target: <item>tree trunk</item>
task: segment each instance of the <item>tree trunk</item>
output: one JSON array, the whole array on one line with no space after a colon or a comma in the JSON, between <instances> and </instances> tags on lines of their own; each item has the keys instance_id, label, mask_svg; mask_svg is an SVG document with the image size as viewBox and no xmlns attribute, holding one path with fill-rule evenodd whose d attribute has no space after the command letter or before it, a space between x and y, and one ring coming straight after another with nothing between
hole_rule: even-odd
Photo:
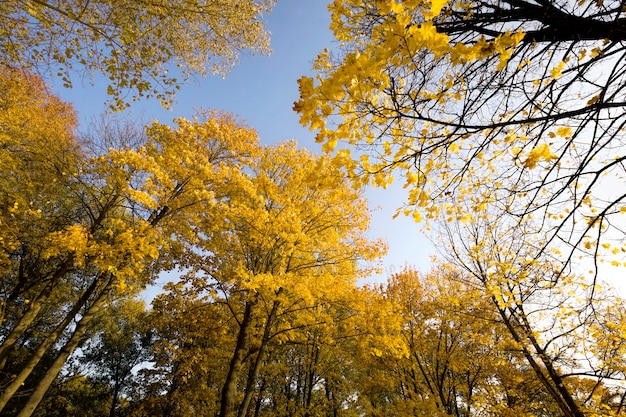
<instances>
[{"instance_id":1,"label":"tree trunk","mask_svg":"<svg viewBox=\"0 0 626 417\"><path fill-rule=\"evenodd\" d=\"M59 280L71 270L70 266L73 261L73 256L70 256L56 271L48 284L43 289L40 294L31 301L27 310L18 321L16 325L3 341L0 347L0 364L4 364L10 352L17 341L29 327L33 322L39 313L41 309L49 297L54 287Z\"/></svg>"},{"instance_id":2,"label":"tree trunk","mask_svg":"<svg viewBox=\"0 0 626 417\"><path fill-rule=\"evenodd\" d=\"M313 355L306 372L306 392L304 396L304 405L306 410L309 410L312 402L313 392L313 388L315 380L315 370L319 360L319 355L320 349L317 345L317 338L314 337L310 355Z\"/></svg>"},{"instance_id":3,"label":"tree trunk","mask_svg":"<svg viewBox=\"0 0 626 417\"><path fill-rule=\"evenodd\" d=\"M51 346L54 344L61 333L70 323L87 302L97 287L98 281L97 278L85 292L64 319L43 341L20 371L16 378L7 386L0 397L0 411L2 411L8 402L22 385L26 379L32 372Z\"/></svg>"},{"instance_id":4,"label":"tree trunk","mask_svg":"<svg viewBox=\"0 0 626 417\"><path fill-rule=\"evenodd\" d=\"M11 331L4 340L0 346L0 363L4 364L11 350L19 338L29 327L37 316L41 309L46 298L32 302L26 312L19 320L15 327Z\"/></svg>"},{"instance_id":5,"label":"tree trunk","mask_svg":"<svg viewBox=\"0 0 626 417\"><path fill-rule=\"evenodd\" d=\"M246 303L243 317L241 321L235 350L231 359L227 376L221 394L220 412L218 417L234 417L236 409L235 403L237 392L237 381L240 375L244 362L245 353L248 348L248 335L251 325L252 311L252 307L255 302L250 301Z\"/></svg>"},{"instance_id":6,"label":"tree trunk","mask_svg":"<svg viewBox=\"0 0 626 417\"><path fill-rule=\"evenodd\" d=\"M101 308L105 305L108 295L111 290L111 280L104 289L93 302L84 315L77 324L74 332L69 340L59 353L51 366L37 384L34 390L21 410L16 417L30 417L41 401L52 383L65 364L68 358L79 344L87 329L88 325Z\"/></svg>"},{"instance_id":7,"label":"tree trunk","mask_svg":"<svg viewBox=\"0 0 626 417\"><path fill-rule=\"evenodd\" d=\"M239 409L238 417L245 417L246 414L251 402L254 391L254 384L260 370L262 361L265 354L270 336L271 328L279 306L281 302L277 300L273 302L272 309L267 319L260 345L255 361L249 372L243 401ZM279 295L282 290L282 287L278 292Z\"/></svg>"},{"instance_id":8,"label":"tree trunk","mask_svg":"<svg viewBox=\"0 0 626 417\"><path fill-rule=\"evenodd\" d=\"M119 399L119 393L120 389L119 384L116 383L114 388L113 397L111 403L110 411L109 413L109 417L115 417L116 414L116 410Z\"/></svg>"},{"instance_id":9,"label":"tree trunk","mask_svg":"<svg viewBox=\"0 0 626 417\"><path fill-rule=\"evenodd\" d=\"M527 318L522 314L516 315L514 310L510 312L511 316L507 315L505 309L500 308L496 300L492 298L497 308L504 323L514 340L522 345L522 351L527 361L552 398L566 417L584 417L585 415L578 405L565 385L560 375L554 367L552 362L548 357L532 334ZM524 341L521 338L525 337L531 344L535 350L536 354L540 357L544 367L542 368L536 360ZM514 321L518 322L524 335L520 335L515 326ZM547 371L547 375L543 372L543 368ZM514 317L513 321L510 317Z\"/></svg>"}]
</instances>

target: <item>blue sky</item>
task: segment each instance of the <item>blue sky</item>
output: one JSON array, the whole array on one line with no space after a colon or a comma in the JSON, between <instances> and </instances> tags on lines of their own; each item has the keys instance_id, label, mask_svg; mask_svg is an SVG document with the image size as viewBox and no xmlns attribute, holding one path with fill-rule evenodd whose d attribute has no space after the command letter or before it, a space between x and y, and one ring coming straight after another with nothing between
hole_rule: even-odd
<instances>
[{"instance_id":1,"label":"blue sky","mask_svg":"<svg viewBox=\"0 0 626 417\"><path fill-rule=\"evenodd\" d=\"M258 132L261 142L267 144L294 139L302 146L319 152L320 146L314 143L314 134L299 124L297 115L292 110L292 104L298 98L297 79L303 75L310 75L312 62L323 48L333 48L333 37L328 28L330 19L325 0L279 0L274 9L267 17L268 28L271 33L272 56L242 56L241 61L225 78L217 76L192 81L180 89L176 97L176 101L170 110L163 109L156 100L136 103L131 106L132 116L141 115L142 120L149 121L156 119L163 123L170 123L174 117L192 117L198 108L223 110L237 115ZM389 253L383 264L384 271L398 270L406 264L413 266L425 272L430 267L429 256L434 253L433 247L419 232L420 227L410 219L401 216L392 221L393 212L402 202L405 196L399 184L385 190L367 190L366 194L374 211L370 233L371 237L381 237L389 243ZM81 121L86 121L105 112L106 83L81 83L79 79L71 90L52 85L61 97L74 104Z\"/></svg>"}]
</instances>

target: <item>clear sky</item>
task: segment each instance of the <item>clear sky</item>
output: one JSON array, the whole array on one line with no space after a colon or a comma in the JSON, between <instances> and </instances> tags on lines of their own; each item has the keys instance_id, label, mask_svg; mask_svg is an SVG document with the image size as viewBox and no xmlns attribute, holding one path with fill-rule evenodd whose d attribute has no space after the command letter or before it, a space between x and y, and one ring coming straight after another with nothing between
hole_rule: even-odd
<instances>
[{"instance_id":1,"label":"clear sky","mask_svg":"<svg viewBox=\"0 0 626 417\"><path fill-rule=\"evenodd\" d=\"M174 117L192 117L198 108L223 110L237 115L258 132L261 142L266 144L295 139L300 146L319 152L320 146L314 143L313 134L299 124L297 115L292 110L292 103L298 99L297 79L304 74L310 75L312 62L324 48L333 49L333 38L329 28L330 15L324 0L279 0L274 9L267 17L268 28L271 33L272 56L243 56L235 69L225 78L217 76L192 81L177 92L176 101L170 110L163 109L156 100L136 103L131 106L131 114L147 121L156 119L163 123L170 123ZM432 246L420 233L420 227L411 219L401 216L392 221L392 214L405 198L404 192L398 184L389 190L367 190L367 196L374 211L370 236L384 238L389 244L389 255L384 259L383 268L385 272L398 270L407 264L425 272L429 267L429 256L435 252ZM93 85L75 80L73 89L69 90L52 85L61 97L74 104L82 123L105 112L106 84L97 82Z\"/></svg>"}]
</instances>

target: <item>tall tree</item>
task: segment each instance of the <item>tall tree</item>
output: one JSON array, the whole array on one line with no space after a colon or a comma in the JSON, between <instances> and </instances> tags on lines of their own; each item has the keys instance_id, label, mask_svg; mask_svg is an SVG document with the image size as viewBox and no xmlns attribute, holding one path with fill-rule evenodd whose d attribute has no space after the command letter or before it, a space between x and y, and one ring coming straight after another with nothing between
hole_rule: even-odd
<instances>
[{"instance_id":1,"label":"tall tree","mask_svg":"<svg viewBox=\"0 0 626 417\"><path fill-rule=\"evenodd\" d=\"M154 332L154 343L150 352L152 365L139 371L138 390L134 396L131 416L194 416L199 414L216 415L219 405L220 390L223 385L230 357L235 340L231 327L231 320L224 304L214 303L210 298L202 297L182 291L179 284L169 283L164 287L164 291L155 298L149 320Z\"/></svg>"},{"instance_id":2,"label":"tall tree","mask_svg":"<svg viewBox=\"0 0 626 417\"><path fill-rule=\"evenodd\" d=\"M345 46L338 58L324 52L315 64L320 73L318 81L305 77L300 80L301 98L294 107L302 114L302 122L319 129L318 138L331 150L340 140L371 150L349 166L367 174L361 180L388 183L392 171L398 169L410 190L406 214L464 220L480 215L488 205L497 206L511 221L532 214L535 219L542 252L561 251L560 261L568 265L580 255L608 256L613 261L611 250L621 251L622 232L617 226L624 204L623 192L604 192L622 180L621 131L623 124L623 47L620 37L622 1L547 2L513 1L449 2L401 2L389 1L337 1L332 4L334 34ZM348 162L348 149L340 151Z\"/></svg>"},{"instance_id":3,"label":"tall tree","mask_svg":"<svg viewBox=\"0 0 626 417\"><path fill-rule=\"evenodd\" d=\"M133 377L133 370L149 359L148 349L151 344L151 331L147 324L144 300L123 299L114 301L105 313L96 318L92 323L93 333L88 342L82 346L82 355L78 358L80 373L90 377L94 384L110 388L111 400L109 406L109 417L124 415L121 410L121 402L131 391L131 384Z\"/></svg>"},{"instance_id":4,"label":"tall tree","mask_svg":"<svg viewBox=\"0 0 626 417\"><path fill-rule=\"evenodd\" d=\"M126 416L133 392L132 388L135 383L134 369L148 358L148 348L151 342L150 330L146 325L145 301L129 298L113 299L110 305L91 322L87 335L88 339L66 364L63 371L55 380L42 402L33 415L38 416Z\"/></svg>"},{"instance_id":5,"label":"tall tree","mask_svg":"<svg viewBox=\"0 0 626 417\"><path fill-rule=\"evenodd\" d=\"M262 17L274 6L275 0L202 1L156 1L134 0L119 2L106 0L38 1L9 0L4 2L0 15L0 65L42 71L49 75L60 78L65 86L70 86L77 72L93 76L99 72L109 80L108 92L112 96L111 107L120 108L127 106L129 101L144 96L155 97L165 105L170 103L177 88L193 74L227 73L237 61L242 51L269 53L269 40Z\"/></svg>"},{"instance_id":6,"label":"tall tree","mask_svg":"<svg viewBox=\"0 0 626 417\"><path fill-rule=\"evenodd\" d=\"M503 372L512 373L516 370L524 375L526 385L531 386L534 381L532 374L522 373L519 366L521 357L492 305L481 296L478 288L463 279L459 271L447 265L438 265L432 272L422 275L411 269L406 269L391 276L386 284L377 291L382 302L387 303L400 324L397 336L404 348L400 354L380 347L376 355L365 355L357 362L359 403L366 414L431 415L472 416L493 414L506 397L506 388L515 392L520 400L515 405L518 411L531 409L529 402L509 381L499 377ZM514 406L512 400L508 408ZM545 403L538 406L546 407Z\"/></svg>"},{"instance_id":7,"label":"tall tree","mask_svg":"<svg viewBox=\"0 0 626 417\"><path fill-rule=\"evenodd\" d=\"M622 366L624 351L617 335L626 332L626 323L620 315L615 316L609 312L623 310L625 304L606 283L604 287L583 276L563 272L560 264L549 258L537 259L536 248L527 246L528 241L507 235L513 230L504 222L495 222L489 217L466 224L447 224L448 231L456 226L450 235L452 258L483 287L483 295L492 301L501 319L545 390L564 415L581 416L588 412L592 415L603 408L594 402L594 385L579 384L579 377L594 382L596 387L615 381L623 381L625 376ZM524 233L523 223L519 222L515 233Z\"/></svg>"},{"instance_id":8,"label":"tall tree","mask_svg":"<svg viewBox=\"0 0 626 417\"><path fill-rule=\"evenodd\" d=\"M213 391L209 398L219 397L219 416L246 416L258 391L263 368L273 361L271 355L279 344L306 342L308 333L319 326L335 322L331 306L344 301L347 294L352 294L356 280L368 271L360 262L374 260L384 249L384 244L365 238L369 215L365 201L328 157L318 157L289 143L266 149L242 170L224 178L224 191L218 217L209 212L202 213L194 243L187 256L189 272L167 293L157 299L160 316L171 318L163 327L186 330L172 333L174 340L165 347L173 349L175 357L197 360L200 380L204 390ZM189 378L184 376L191 368L185 362L176 368L169 388L172 392ZM204 359L194 359L208 354L202 351L206 345L226 349ZM206 384L207 379L220 382L218 392ZM202 311L210 313L211 320L201 320L198 315ZM189 414L203 404L190 404ZM206 360L218 360L216 365L206 366ZM209 338L216 338L218 343L204 343ZM217 369L222 375L212 376ZM215 406L210 400L206 407Z\"/></svg>"},{"instance_id":9,"label":"tall tree","mask_svg":"<svg viewBox=\"0 0 626 417\"><path fill-rule=\"evenodd\" d=\"M0 346L0 360L6 371L3 390L0 396L0 409L11 400L22 402L19 390L32 390L19 415L28 416L34 410L68 358L81 341L95 315L113 298L142 290L158 270L171 267L180 252L176 243L177 236L189 235L191 229L180 224L193 224L191 207L199 206L209 212L216 197L211 185L220 184L225 171L236 168L237 161L254 151L256 136L230 117L208 112L203 118L190 121L180 119L176 130L156 123L150 127L144 145L139 148L110 149L103 154L90 154L80 146L73 132L73 114L69 108L49 93L39 78L17 71L5 70L2 78L7 94L2 96L4 124L1 149L3 153L1 178L3 185L0 197L3 240L2 253L3 308L5 319L2 324L3 337ZM52 355L54 359L27 381L46 355ZM24 349L29 353L24 356L14 355Z\"/></svg>"}]
</instances>

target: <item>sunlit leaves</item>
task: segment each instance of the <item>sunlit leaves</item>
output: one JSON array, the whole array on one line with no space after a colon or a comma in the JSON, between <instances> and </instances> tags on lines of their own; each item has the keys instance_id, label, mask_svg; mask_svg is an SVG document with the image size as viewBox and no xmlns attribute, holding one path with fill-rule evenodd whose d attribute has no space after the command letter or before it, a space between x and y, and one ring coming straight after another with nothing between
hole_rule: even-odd
<instances>
[{"instance_id":1,"label":"sunlit leaves","mask_svg":"<svg viewBox=\"0 0 626 417\"><path fill-rule=\"evenodd\" d=\"M253 395L259 395L255 381L264 368L275 366L273 355L284 344L306 343L311 332L325 332L327 326L333 326L337 308L352 309L356 280L369 274L367 263L375 260L386 249L382 242L369 240L365 235L369 216L366 203L360 192L355 190L332 158L328 156L319 157L296 147L293 142L265 148L243 161L241 171L222 172L224 184L210 212L200 207L193 227L197 235L179 236L189 246L184 265L189 270L156 301L157 308L186 299L179 314L170 317L166 326L184 329L183 336L197 340L213 333L216 326L224 335L214 334L225 347L219 354L228 365L219 376L219 388L206 395L220 395L220 415L231 416L237 409L246 410ZM203 364L212 359L194 346L185 345L183 337L175 335L168 349L185 361L185 369L191 365L191 356ZM215 319L199 321L194 310L186 314L186 309L211 311ZM183 391L191 379L178 372L171 378L183 378ZM211 373L207 367L202 373Z\"/></svg>"},{"instance_id":2,"label":"sunlit leaves","mask_svg":"<svg viewBox=\"0 0 626 417\"><path fill-rule=\"evenodd\" d=\"M489 300L482 297L480 288L471 284L463 274L450 265L440 264L426 275L407 268L392 275L385 286L380 287L378 294L383 298L391 312L387 312L372 301L373 308L387 314L380 319L390 325L377 329L387 334L388 340L402 345L404 349L392 350L382 346L360 360L359 373L363 379L358 381L360 405L370 414L403 413L414 415L424 412L430 415L448 415L456 410L473 415L500 413L505 409L519 413L549 407L549 400L532 395L539 382L525 363L518 344L508 336L505 325L498 319L497 312ZM502 402L512 398L516 400L503 407ZM370 343L375 344L378 340L372 336Z\"/></svg>"},{"instance_id":3,"label":"sunlit leaves","mask_svg":"<svg viewBox=\"0 0 626 417\"><path fill-rule=\"evenodd\" d=\"M484 294L499 308L505 321L525 323L516 340L527 342L526 360L545 368L555 385L543 384L565 415L580 413L573 391L563 388L561 370L555 367L563 357L577 358L574 346L583 340L592 320L590 311L603 308L605 298L593 290L602 279L624 263L622 207L626 198L620 187L624 180L623 157L618 150L624 148L624 60L621 13L620 2L512 2L439 2L334 1L332 28L342 47L337 55L321 54L316 78L307 79L308 86L294 106L301 116L302 123L317 131L317 139L327 151L351 149L352 162L342 157L350 174L360 177L360 183L386 186L394 176L404 179L408 199L398 212L427 222L441 248L483 285ZM577 365L593 375L595 364L591 361ZM592 356L599 350L587 345L584 349Z\"/></svg>"},{"instance_id":4,"label":"sunlit leaves","mask_svg":"<svg viewBox=\"0 0 626 417\"><path fill-rule=\"evenodd\" d=\"M593 238L583 239L593 229L599 230L598 244L611 243L621 235L619 226L609 220L623 202L623 196L612 197L606 193L622 175L613 151L619 148L621 116L607 109L622 106L617 98L623 82L609 75L594 83L589 71L603 59L609 65L620 65L605 54L608 43L601 37L587 45L573 45L571 51L542 44L528 44L525 32L549 31L551 14L537 19L521 5L511 5L518 17L494 14L483 4L431 2L364 2L336 1L331 7L335 35L344 45L337 57L325 52L319 57L317 78L302 78L301 98L293 106L300 114L302 123L317 131L317 138L327 152L337 149L348 171L362 182L386 187L398 171L408 192L407 204L399 211L420 219L469 222L474 219L506 213L512 229L519 218L534 224L530 239L540 239L546 252L563 254L560 259L568 265L582 256ZM512 24L491 32L477 29L470 21L475 18L496 23L501 19ZM348 160L344 144L358 148ZM591 7L584 12L584 19L595 20ZM577 14L567 6L563 14ZM492 7L508 9L503 2ZM529 24L537 20L539 29Z\"/></svg>"},{"instance_id":5,"label":"sunlit leaves","mask_svg":"<svg viewBox=\"0 0 626 417\"><path fill-rule=\"evenodd\" d=\"M481 33L469 23L465 28L463 17L474 18L474 13L498 19L480 5L439 2L336 2L331 6L334 35L345 44L339 55L321 54L316 67L319 72L317 78L301 78L301 98L293 106L301 115L301 121L317 132L317 139L327 151L338 149L344 153L342 142L359 147L360 152L352 152L353 161L343 158L350 173L359 176L361 182L385 186L391 182L394 169L400 170L410 192L407 210L420 210L416 218L440 219L441 204L449 204L458 211L465 199L485 199L468 205L482 213L486 203L498 202L511 213L535 212L554 213L567 207L573 213L580 198L569 198L570 194L583 195L571 187L578 170L576 163L588 164L576 184L577 189L593 186L609 181L595 174L614 169L608 138L618 134L618 125L607 121L599 130L606 131L598 144L585 138L593 133L589 118L581 122L567 115L567 110L588 108L591 112L605 95L598 86L577 75L577 71L588 71L607 44L600 38L596 47L582 46L566 53L542 47L536 52L525 43L523 6L516 29ZM536 192L545 183L560 184L559 199L552 199L547 186ZM564 239L573 222L566 222L551 231ZM609 92L623 84L617 81L602 88ZM457 217L466 220L474 215L469 209ZM606 206L595 208L598 213L611 212ZM608 152L594 153L597 148L606 148ZM567 94L551 93L564 88ZM521 202L531 203L531 207L522 207ZM574 221L571 214L565 218Z\"/></svg>"},{"instance_id":6,"label":"sunlit leaves","mask_svg":"<svg viewBox=\"0 0 626 417\"><path fill-rule=\"evenodd\" d=\"M247 0L223 2L199 2L177 1L148 3L141 1L131 1L121 4L105 0L84 2L51 0L32 2L4 1L0 19L0 48L3 52L0 64L40 70L52 75L66 86L71 86L78 72L93 76L99 72L109 79L108 93L111 97L110 106L115 109L125 108L132 101L144 97L154 97L164 105L169 104L180 85L192 75L214 73L226 74L238 60L241 51L269 53L269 41L263 20L263 14L269 12L274 4L273 0Z\"/></svg>"},{"instance_id":7,"label":"sunlit leaves","mask_svg":"<svg viewBox=\"0 0 626 417\"><path fill-rule=\"evenodd\" d=\"M256 134L228 115L207 111L191 121L179 119L175 128L154 123L136 144L130 137L110 137L133 129L104 129L103 136L80 142L74 134L74 115L69 107L50 94L40 79L22 72L5 70L0 79L3 100L0 171L0 215L2 250L0 257L0 275L4 284L2 292L3 338L0 348L0 362L12 367L14 375L3 380L5 388L0 396L0 409L23 390L40 393L29 397L25 410L32 410L84 336L94 315L112 300L134 294L144 289L160 270L187 265L183 249L198 242L200 215L215 219L217 202L225 202L224 180L243 178L242 164L259 153ZM64 349L39 376L28 379L42 358L58 346ZM28 348L20 358L6 362L20 340L27 340ZM201 230L210 236L211 227ZM125 144L107 149L106 145Z\"/></svg>"},{"instance_id":8,"label":"sunlit leaves","mask_svg":"<svg viewBox=\"0 0 626 417\"><path fill-rule=\"evenodd\" d=\"M545 143L543 143L538 145L531 149L523 163L526 168L532 169L536 167L539 162L544 161L548 162L553 159L557 159L558 157L555 153L551 152L549 146Z\"/></svg>"}]
</instances>

